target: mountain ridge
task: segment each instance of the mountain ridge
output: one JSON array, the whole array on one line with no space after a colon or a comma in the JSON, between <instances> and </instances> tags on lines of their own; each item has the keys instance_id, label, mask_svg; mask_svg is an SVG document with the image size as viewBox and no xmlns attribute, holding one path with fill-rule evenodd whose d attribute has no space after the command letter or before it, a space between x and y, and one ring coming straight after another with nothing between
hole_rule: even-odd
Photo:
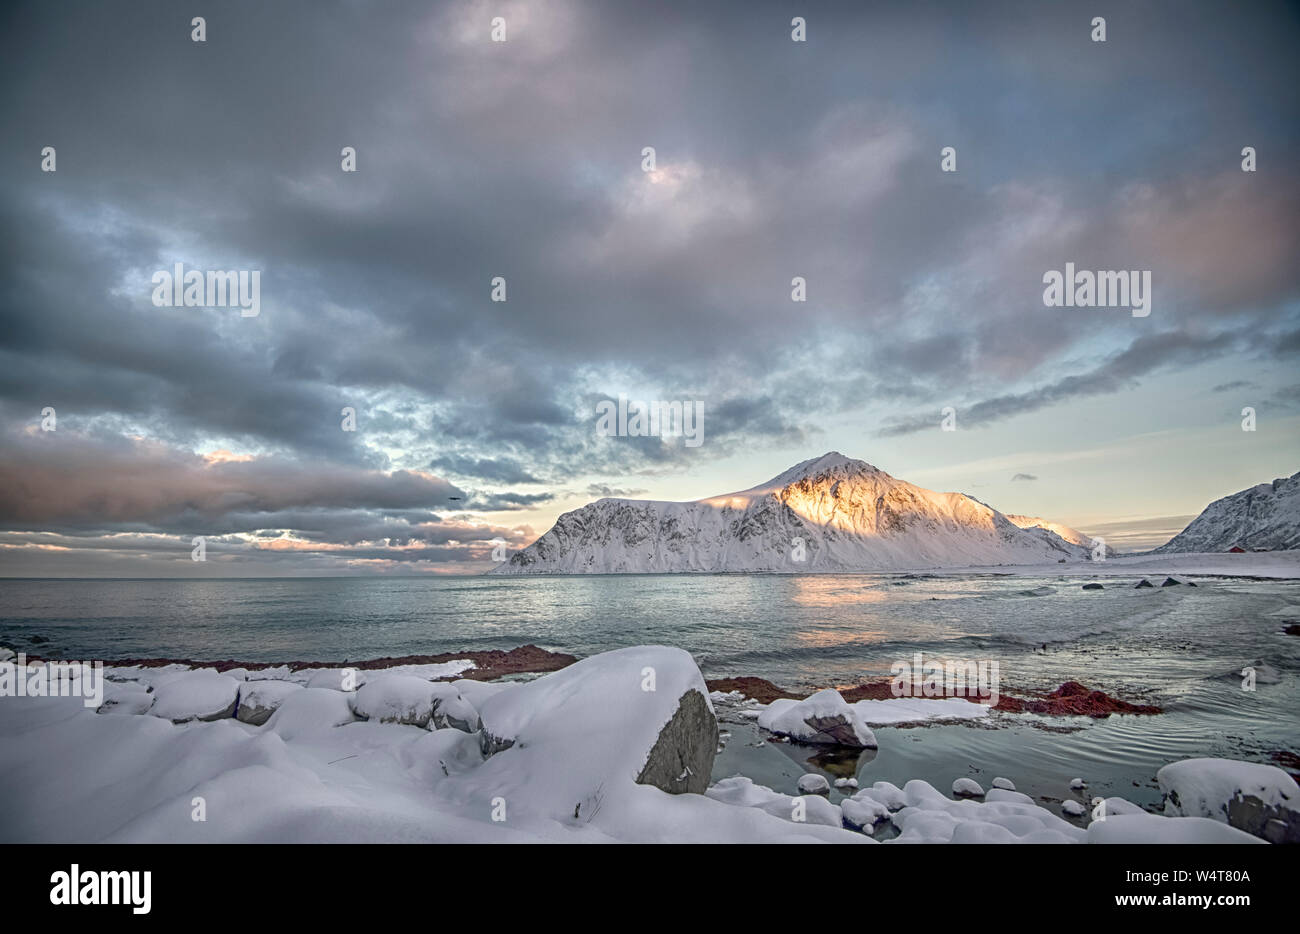
<instances>
[{"instance_id":1,"label":"mountain ridge","mask_svg":"<svg viewBox=\"0 0 1300 934\"><path fill-rule=\"evenodd\" d=\"M1300 548L1300 471L1289 477L1261 483L1213 501L1185 528L1168 542L1152 551L1156 554L1219 551L1226 551L1235 546L1248 550L1279 550Z\"/></svg>"}]
</instances>

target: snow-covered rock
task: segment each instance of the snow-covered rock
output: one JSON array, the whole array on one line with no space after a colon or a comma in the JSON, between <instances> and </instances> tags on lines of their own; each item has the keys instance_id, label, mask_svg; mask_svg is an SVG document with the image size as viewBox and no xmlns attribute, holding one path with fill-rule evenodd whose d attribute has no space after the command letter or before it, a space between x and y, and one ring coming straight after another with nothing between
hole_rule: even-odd
<instances>
[{"instance_id":1,"label":"snow-covered rock","mask_svg":"<svg viewBox=\"0 0 1300 934\"><path fill-rule=\"evenodd\" d=\"M456 685L444 683L434 684L434 703L429 725L430 729L454 729L469 733L477 732L480 727L480 718L477 710Z\"/></svg>"},{"instance_id":2,"label":"snow-covered rock","mask_svg":"<svg viewBox=\"0 0 1300 934\"><path fill-rule=\"evenodd\" d=\"M995 777L991 783L992 787L996 789L1003 789L1012 791L1016 791L1016 786L1011 780L1004 777Z\"/></svg>"},{"instance_id":3,"label":"snow-covered rock","mask_svg":"<svg viewBox=\"0 0 1300 934\"><path fill-rule=\"evenodd\" d=\"M302 685L293 682L267 679L247 682L241 687L239 706L235 717L242 722L256 726L264 724L290 694L303 689Z\"/></svg>"},{"instance_id":4,"label":"snow-covered rock","mask_svg":"<svg viewBox=\"0 0 1300 934\"><path fill-rule=\"evenodd\" d=\"M952 790L953 794L959 797L984 797L985 792L979 783L968 777L962 777L955 780L952 784Z\"/></svg>"},{"instance_id":5,"label":"snow-covered rock","mask_svg":"<svg viewBox=\"0 0 1300 934\"><path fill-rule=\"evenodd\" d=\"M1035 804L1032 798L1020 792L1003 788L999 788L995 787L990 789L985 796L985 801L990 802L1004 802L1028 804Z\"/></svg>"},{"instance_id":6,"label":"snow-covered rock","mask_svg":"<svg viewBox=\"0 0 1300 934\"><path fill-rule=\"evenodd\" d=\"M435 696L434 685L429 681L410 675L382 673L366 682L352 696L352 709L359 718L387 723L395 723L426 728L433 714Z\"/></svg>"},{"instance_id":7,"label":"snow-covered rock","mask_svg":"<svg viewBox=\"0 0 1300 934\"><path fill-rule=\"evenodd\" d=\"M104 698L96 712L101 714L136 715L147 713L152 706L156 698L148 686L135 681L119 682L104 680Z\"/></svg>"},{"instance_id":8,"label":"snow-covered rock","mask_svg":"<svg viewBox=\"0 0 1300 934\"><path fill-rule=\"evenodd\" d=\"M874 734L863 722L854 705L848 704L837 690L827 688L802 700L776 699L759 714L758 723L762 729L805 743L838 745L859 748L876 748L877 744Z\"/></svg>"},{"instance_id":9,"label":"snow-covered rock","mask_svg":"<svg viewBox=\"0 0 1300 934\"><path fill-rule=\"evenodd\" d=\"M265 729L288 740L325 731L356 721L357 717L351 707L349 694L333 689L307 687L287 695L266 723Z\"/></svg>"},{"instance_id":10,"label":"snow-covered rock","mask_svg":"<svg viewBox=\"0 0 1300 934\"><path fill-rule=\"evenodd\" d=\"M1086 782L1080 777L1070 779L1069 786L1072 790L1080 790L1086 787Z\"/></svg>"},{"instance_id":11,"label":"snow-covered rock","mask_svg":"<svg viewBox=\"0 0 1300 934\"><path fill-rule=\"evenodd\" d=\"M818 795L794 796L785 795L758 784L746 777L736 776L721 781L708 788L705 793L708 798L734 806L757 808L770 815L789 821L837 828L842 826L843 820L840 806L831 804L826 798Z\"/></svg>"},{"instance_id":12,"label":"snow-covered rock","mask_svg":"<svg viewBox=\"0 0 1300 934\"><path fill-rule=\"evenodd\" d=\"M1066 541L1048 528L1022 529L1003 514L965 494L933 492L895 478L865 462L832 452L803 462L763 484L735 493L682 503L605 498L563 515L548 532L490 572L496 574L552 574L769 571L805 573L937 566L1054 563L1059 559L1084 560L1091 549Z\"/></svg>"},{"instance_id":13,"label":"snow-covered rock","mask_svg":"<svg viewBox=\"0 0 1300 934\"><path fill-rule=\"evenodd\" d=\"M1300 842L1300 787L1283 769L1269 765L1217 758L1195 758L1166 765L1157 772L1157 782L1165 796L1165 816L1203 817L1221 822L1272 842Z\"/></svg>"},{"instance_id":14,"label":"snow-covered rock","mask_svg":"<svg viewBox=\"0 0 1300 934\"><path fill-rule=\"evenodd\" d=\"M148 712L154 716L180 723L193 720L208 721L232 717L237 706L241 682L209 669L181 672L158 682L155 691L155 700Z\"/></svg>"},{"instance_id":15,"label":"snow-covered rock","mask_svg":"<svg viewBox=\"0 0 1300 934\"><path fill-rule=\"evenodd\" d=\"M868 788L862 789L853 796L857 800L870 799L875 800L891 811L895 811L907 806L908 798L900 788L887 781L878 781Z\"/></svg>"},{"instance_id":16,"label":"snow-covered rock","mask_svg":"<svg viewBox=\"0 0 1300 934\"><path fill-rule=\"evenodd\" d=\"M830 791L830 784L824 776L814 773L806 773L798 778L797 789L801 795L817 795L828 796Z\"/></svg>"},{"instance_id":17,"label":"snow-covered rock","mask_svg":"<svg viewBox=\"0 0 1300 934\"><path fill-rule=\"evenodd\" d=\"M1092 821L1086 831L1086 842L1092 844L1256 844L1265 842L1256 837L1211 819L1199 817L1165 817L1144 812L1109 816L1105 819Z\"/></svg>"},{"instance_id":18,"label":"snow-covered rock","mask_svg":"<svg viewBox=\"0 0 1300 934\"><path fill-rule=\"evenodd\" d=\"M1103 811L1107 819L1112 816L1117 816L1129 814L1142 814L1146 813L1143 808L1122 798L1113 796L1104 798Z\"/></svg>"},{"instance_id":19,"label":"snow-covered rock","mask_svg":"<svg viewBox=\"0 0 1300 934\"><path fill-rule=\"evenodd\" d=\"M1014 801L955 801L947 798L923 780L911 780L901 790L906 806L892 813L891 820L900 832L895 843L1062 843L1081 842L1086 838L1083 830L1040 806ZM1018 793L1002 791L1006 796Z\"/></svg>"},{"instance_id":20,"label":"snow-covered rock","mask_svg":"<svg viewBox=\"0 0 1300 934\"><path fill-rule=\"evenodd\" d=\"M888 820L891 812L886 806L874 797L860 792L852 797L840 802L841 816L846 827L868 833L873 833L876 826Z\"/></svg>"},{"instance_id":21,"label":"snow-covered rock","mask_svg":"<svg viewBox=\"0 0 1300 934\"><path fill-rule=\"evenodd\" d=\"M717 723L704 681L690 654L675 648L649 646L613 651L590 657L510 691L502 691L483 700L480 710L484 754L526 759L547 773L547 782L579 766L588 776L587 785L634 783L653 785L671 793L705 791L717 746ZM570 811L572 790L561 786ZM521 755L524 745L531 751Z\"/></svg>"},{"instance_id":22,"label":"snow-covered rock","mask_svg":"<svg viewBox=\"0 0 1300 934\"><path fill-rule=\"evenodd\" d=\"M1180 533L1164 545L1154 550L1156 554L1179 552L1223 552L1237 546L1248 551L1255 549L1279 550L1300 548L1300 471L1290 477L1261 484L1214 501Z\"/></svg>"},{"instance_id":23,"label":"snow-covered rock","mask_svg":"<svg viewBox=\"0 0 1300 934\"><path fill-rule=\"evenodd\" d=\"M1066 799L1061 804L1061 811L1068 817L1075 818L1083 816L1087 811L1083 804L1075 800Z\"/></svg>"},{"instance_id":24,"label":"snow-covered rock","mask_svg":"<svg viewBox=\"0 0 1300 934\"><path fill-rule=\"evenodd\" d=\"M357 669L345 668L310 669L295 673L294 680L300 680L305 677L305 686L314 689L327 689L350 693L359 689L366 682L366 673Z\"/></svg>"}]
</instances>

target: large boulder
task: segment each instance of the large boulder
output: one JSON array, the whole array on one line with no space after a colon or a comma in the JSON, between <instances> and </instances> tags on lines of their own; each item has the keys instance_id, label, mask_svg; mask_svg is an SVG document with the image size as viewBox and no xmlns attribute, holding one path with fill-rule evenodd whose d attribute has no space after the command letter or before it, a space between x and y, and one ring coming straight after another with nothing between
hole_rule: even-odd
<instances>
[{"instance_id":1,"label":"large boulder","mask_svg":"<svg viewBox=\"0 0 1300 934\"><path fill-rule=\"evenodd\" d=\"M236 716L239 721L256 726L264 724L290 694L304 689L299 683L276 680L259 680L245 683L241 688L240 701Z\"/></svg>"},{"instance_id":2,"label":"large boulder","mask_svg":"<svg viewBox=\"0 0 1300 934\"><path fill-rule=\"evenodd\" d=\"M286 740L330 730L356 721L348 693L328 688L312 688L308 687L288 694L266 724L266 729L279 735Z\"/></svg>"},{"instance_id":3,"label":"large boulder","mask_svg":"<svg viewBox=\"0 0 1300 934\"><path fill-rule=\"evenodd\" d=\"M768 731L803 743L836 745L857 748L877 748L877 743L873 733L862 720L856 709L847 703L838 691L827 688L803 700L776 699L758 717L759 726Z\"/></svg>"},{"instance_id":4,"label":"large boulder","mask_svg":"<svg viewBox=\"0 0 1300 934\"><path fill-rule=\"evenodd\" d=\"M476 733L480 727L480 718L477 710L464 694L457 684L438 683L433 685L434 695L432 713L429 723L429 729L454 729L469 733Z\"/></svg>"},{"instance_id":5,"label":"large boulder","mask_svg":"<svg viewBox=\"0 0 1300 934\"><path fill-rule=\"evenodd\" d=\"M1157 781L1165 796L1165 815L1210 818L1271 842L1300 842L1300 787L1284 770L1269 765L1216 758L1195 758L1166 765L1157 772Z\"/></svg>"},{"instance_id":6,"label":"large boulder","mask_svg":"<svg viewBox=\"0 0 1300 934\"><path fill-rule=\"evenodd\" d=\"M529 782L528 796L534 800L554 799L579 819L622 783L651 785L669 793L701 793L707 788L718 741L718 727L705 682L689 653L670 647L645 646L602 653L513 689L500 691L480 700L482 754L517 762L518 780Z\"/></svg>"},{"instance_id":7,"label":"large boulder","mask_svg":"<svg viewBox=\"0 0 1300 934\"><path fill-rule=\"evenodd\" d=\"M232 717L237 707L241 682L210 669L200 669L176 674L157 682L155 686L155 699L148 711L152 715L179 723L195 720L208 721Z\"/></svg>"},{"instance_id":8,"label":"large boulder","mask_svg":"<svg viewBox=\"0 0 1300 934\"><path fill-rule=\"evenodd\" d=\"M433 714L435 699L435 685L429 681L418 676L395 674L381 674L363 684L352 696L352 710L362 719L416 726L423 728L428 726Z\"/></svg>"}]
</instances>

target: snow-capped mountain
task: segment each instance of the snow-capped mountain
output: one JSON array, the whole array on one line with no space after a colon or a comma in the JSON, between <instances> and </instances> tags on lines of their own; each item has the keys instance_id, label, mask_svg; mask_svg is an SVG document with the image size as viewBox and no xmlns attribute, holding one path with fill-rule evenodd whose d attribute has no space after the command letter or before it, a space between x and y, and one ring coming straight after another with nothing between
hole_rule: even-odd
<instances>
[{"instance_id":1,"label":"snow-capped mountain","mask_svg":"<svg viewBox=\"0 0 1300 934\"><path fill-rule=\"evenodd\" d=\"M1006 514L1006 518L1018 527L1025 530L1043 529L1059 537L1068 543L1080 546L1090 551L1094 548L1098 540L1078 530L1066 525L1041 518L1014 514ZM1105 552L1108 557L1116 555L1114 549L1109 546L1105 546Z\"/></svg>"},{"instance_id":2,"label":"snow-capped mountain","mask_svg":"<svg viewBox=\"0 0 1300 934\"><path fill-rule=\"evenodd\" d=\"M1248 550L1262 549L1277 550L1300 548L1300 471L1290 477L1258 485L1214 501L1180 533L1163 546L1155 549L1155 553L1190 552L1222 552L1236 546Z\"/></svg>"},{"instance_id":3,"label":"snow-capped mountain","mask_svg":"<svg viewBox=\"0 0 1300 934\"><path fill-rule=\"evenodd\" d=\"M834 452L802 462L764 484L732 494L682 503L605 498L563 515L547 533L489 573L499 574L557 573L768 572L843 571L1054 562L1089 558L1089 548L1068 542L1048 528L1022 529L1001 513L964 494L934 492L897 479L867 463Z\"/></svg>"}]
</instances>

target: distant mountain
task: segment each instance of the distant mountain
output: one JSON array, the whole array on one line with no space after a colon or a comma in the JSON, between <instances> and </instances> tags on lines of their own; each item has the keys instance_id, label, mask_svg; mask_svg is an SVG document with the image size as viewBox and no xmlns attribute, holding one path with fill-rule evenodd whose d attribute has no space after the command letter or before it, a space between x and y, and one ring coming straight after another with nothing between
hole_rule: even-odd
<instances>
[{"instance_id":1,"label":"distant mountain","mask_svg":"<svg viewBox=\"0 0 1300 934\"><path fill-rule=\"evenodd\" d=\"M1097 540L1090 536L1069 526L1051 521L1038 517L1032 517L1014 514L1006 514L1006 518L1020 528L1027 530L1040 529L1045 530L1059 537L1068 543L1084 547L1090 554ZM1116 551L1112 547L1107 545L1105 551L1107 557L1114 556Z\"/></svg>"},{"instance_id":2,"label":"distant mountain","mask_svg":"<svg viewBox=\"0 0 1300 934\"><path fill-rule=\"evenodd\" d=\"M868 570L1077 561L1088 559L1091 548L1067 541L1049 527L1023 529L996 510L962 493L937 493L897 479L867 463L832 452L793 467L764 484L736 493L683 503L606 498L562 515L548 532L489 573L500 574L656 573L667 572L799 572Z\"/></svg>"},{"instance_id":3,"label":"distant mountain","mask_svg":"<svg viewBox=\"0 0 1300 934\"><path fill-rule=\"evenodd\" d=\"M1300 471L1290 477L1258 485L1214 501L1180 533L1163 546L1155 549L1153 553L1194 552L1222 552L1232 548L1278 550L1300 548Z\"/></svg>"}]
</instances>

